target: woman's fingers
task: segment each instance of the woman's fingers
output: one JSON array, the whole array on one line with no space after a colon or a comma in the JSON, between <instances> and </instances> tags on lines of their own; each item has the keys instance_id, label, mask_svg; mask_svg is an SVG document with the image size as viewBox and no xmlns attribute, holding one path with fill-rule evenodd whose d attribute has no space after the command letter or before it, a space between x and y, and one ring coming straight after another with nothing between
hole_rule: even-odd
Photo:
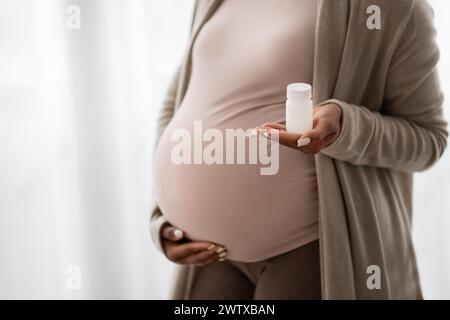
<instances>
[{"instance_id":1,"label":"woman's fingers","mask_svg":"<svg viewBox=\"0 0 450 320\"><path fill-rule=\"evenodd\" d=\"M205 241L198 241L178 242L184 238L184 231L174 227L168 223L166 223L161 230L162 245L164 252L168 259L176 263L183 264L190 264L203 265L223 259L226 254L226 249L221 246Z\"/></svg>"},{"instance_id":2,"label":"woman's fingers","mask_svg":"<svg viewBox=\"0 0 450 320\"><path fill-rule=\"evenodd\" d=\"M311 130L304 133L302 137L298 140L297 145L303 152L308 153L317 153L324 148L334 141L339 132L339 126L332 121L325 117L321 117L316 119L315 123L315 127Z\"/></svg>"},{"instance_id":3,"label":"woman's fingers","mask_svg":"<svg viewBox=\"0 0 450 320\"><path fill-rule=\"evenodd\" d=\"M184 263L188 264L205 265L222 259L226 257L226 250L218 252L218 251L217 247L215 250L209 250L200 252L187 257L184 261Z\"/></svg>"},{"instance_id":4,"label":"woman's fingers","mask_svg":"<svg viewBox=\"0 0 450 320\"><path fill-rule=\"evenodd\" d=\"M213 244L209 242L190 242L181 244L169 241L163 241L164 250L168 258L173 261L177 263L184 264L200 264L205 263L209 261L214 261L220 259L226 251L223 247Z\"/></svg>"},{"instance_id":5,"label":"woman's fingers","mask_svg":"<svg viewBox=\"0 0 450 320\"><path fill-rule=\"evenodd\" d=\"M275 123L271 122L273 123L265 123L261 126L259 127L265 128L269 128L281 130L286 130L286 126L284 124L280 123Z\"/></svg>"},{"instance_id":6,"label":"woman's fingers","mask_svg":"<svg viewBox=\"0 0 450 320\"><path fill-rule=\"evenodd\" d=\"M289 133L285 131L279 131L278 133L279 143L286 145L296 147L297 145L297 141L303 136L299 134ZM269 134L269 137L271 137L271 134Z\"/></svg>"},{"instance_id":7,"label":"woman's fingers","mask_svg":"<svg viewBox=\"0 0 450 320\"><path fill-rule=\"evenodd\" d=\"M261 134L268 138L272 138L275 133L278 135L278 141L280 144L295 148L297 147L297 142L302 135L287 132L284 125L276 123L267 123L257 127L256 126L255 131L259 134Z\"/></svg>"},{"instance_id":8,"label":"woman's fingers","mask_svg":"<svg viewBox=\"0 0 450 320\"><path fill-rule=\"evenodd\" d=\"M213 245L208 242L189 242L181 244L177 243L169 242L167 244L167 253L168 257L172 260L179 260L185 258L190 255L197 253L204 250L212 250L208 249Z\"/></svg>"},{"instance_id":9,"label":"woman's fingers","mask_svg":"<svg viewBox=\"0 0 450 320\"><path fill-rule=\"evenodd\" d=\"M173 241L177 241L181 240L184 236L184 232L181 230L170 225L171 224L167 224L165 225L164 225L161 231L161 235L163 239Z\"/></svg>"},{"instance_id":10,"label":"woman's fingers","mask_svg":"<svg viewBox=\"0 0 450 320\"><path fill-rule=\"evenodd\" d=\"M288 133L284 124L278 123L266 123L261 126L255 128L256 131L268 138L273 138L275 129L280 144L293 148L298 149L306 153L315 154L332 143L336 139L339 134L340 130L342 112L340 107L335 104L328 104L313 108L313 129L307 132L302 135L298 134Z\"/></svg>"}]
</instances>

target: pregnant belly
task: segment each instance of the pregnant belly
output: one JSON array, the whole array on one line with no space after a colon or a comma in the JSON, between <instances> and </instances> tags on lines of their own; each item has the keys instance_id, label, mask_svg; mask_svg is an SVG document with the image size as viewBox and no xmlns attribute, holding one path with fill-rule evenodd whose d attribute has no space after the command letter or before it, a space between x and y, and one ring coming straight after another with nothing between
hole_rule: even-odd
<instances>
[{"instance_id":1,"label":"pregnant belly","mask_svg":"<svg viewBox=\"0 0 450 320\"><path fill-rule=\"evenodd\" d=\"M171 151L176 143L171 141L171 133L178 127L191 127L173 120L160 140L155 157L155 198L165 218L173 225L185 231L187 237L192 240L204 240L223 245L228 249L228 259L249 262L262 260L289 251L316 239L318 235L317 226L317 189L314 157L295 150L280 146L279 153L279 171L274 175L261 175L261 166L257 164L174 164L171 158Z\"/></svg>"}]
</instances>

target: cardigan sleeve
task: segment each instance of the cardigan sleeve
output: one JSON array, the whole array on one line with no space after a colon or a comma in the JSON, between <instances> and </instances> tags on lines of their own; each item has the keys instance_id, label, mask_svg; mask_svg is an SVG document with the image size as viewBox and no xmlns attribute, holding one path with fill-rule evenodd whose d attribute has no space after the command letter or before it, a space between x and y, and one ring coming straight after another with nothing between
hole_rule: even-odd
<instances>
[{"instance_id":1,"label":"cardigan sleeve","mask_svg":"<svg viewBox=\"0 0 450 320\"><path fill-rule=\"evenodd\" d=\"M408 22L400 38L391 62L387 79L384 100L380 112L374 112L363 106L359 106L333 99L322 102L318 106L333 102L342 108L342 120L340 133L337 139L321 152L330 157L356 165L364 165L394 169L411 173L427 169L439 159L443 153L446 146L448 134L447 125L443 115L443 94L441 90L436 66L439 59L439 52L435 40L435 33L432 10L425 1L416 1Z\"/></svg>"},{"instance_id":2,"label":"cardigan sleeve","mask_svg":"<svg viewBox=\"0 0 450 320\"><path fill-rule=\"evenodd\" d=\"M176 98L181 70L181 65L176 70L173 76L167 91L157 118L157 124L155 140L155 144L157 144L162 134L174 115ZM162 214L160 209L154 199L152 199L151 211L150 216L150 221L149 225L151 238L157 249L163 253L163 250L160 235L160 231L162 227L167 221ZM199 0L197 0L194 5L193 16L191 26L191 30L193 29L195 21L199 11Z\"/></svg>"},{"instance_id":3,"label":"cardigan sleeve","mask_svg":"<svg viewBox=\"0 0 450 320\"><path fill-rule=\"evenodd\" d=\"M166 94L162 104L157 120L156 132L155 141L156 146L162 134L174 115L175 102L178 83L180 68L178 68L173 77ZM152 201L150 219L150 232L151 238L156 247L159 251L163 252L161 240L160 236L160 232L161 228L167 221L162 214L159 207L156 202L152 197Z\"/></svg>"}]
</instances>

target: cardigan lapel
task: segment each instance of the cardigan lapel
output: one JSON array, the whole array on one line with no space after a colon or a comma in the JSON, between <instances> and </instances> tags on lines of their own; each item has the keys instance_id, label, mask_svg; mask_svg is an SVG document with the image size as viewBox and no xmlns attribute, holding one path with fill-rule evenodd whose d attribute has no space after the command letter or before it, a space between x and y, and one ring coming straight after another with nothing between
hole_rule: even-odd
<instances>
[{"instance_id":1,"label":"cardigan lapel","mask_svg":"<svg viewBox=\"0 0 450 320\"><path fill-rule=\"evenodd\" d=\"M193 36L190 43L194 43L195 38L203 26L212 16L224 0L208 0L199 3L198 6L195 19L192 32Z\"/></svg>"},{"instance_id":2,"label":"cardigan lapel","mask_svg":"<svg viewBox=\"0 0 450 320\"><path fill-rule=\"evenodd\" d=\"M313 98L315 105L333 97L338 77L346 39L349 19L350 5L350 0L319 0L319 9L316 26L315 47L314 69L313 90Z\"/></svg>"},{"instance_id":3,"label":"cardigan lapel","mask_svg":"<svg viewBox=\"0 0 450 320\"><path fill-rule=\"evenodd\" d=\"M345 213L345 205L341 197L334 197L331 202L329 196L335 194L335 190L340 190L339 181L333 160L319 153L316 157L317 178L319 189L320 206L319 213L320 250L323 300L338 297L349 299L354 299L356 296L350 243L347 219ZM319 5L316 28L313 85L313 100L315 105L334 97L341 66L348 30L350 6L350 0L320 0ZM338 239L333 237L335 230L341 230L342 237Z\"/></svg>"}]
</instances>

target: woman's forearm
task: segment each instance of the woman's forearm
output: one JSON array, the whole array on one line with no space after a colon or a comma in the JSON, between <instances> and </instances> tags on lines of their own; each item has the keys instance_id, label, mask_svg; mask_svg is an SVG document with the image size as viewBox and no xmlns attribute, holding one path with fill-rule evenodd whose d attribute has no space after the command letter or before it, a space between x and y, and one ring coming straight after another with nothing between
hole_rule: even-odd
<instances>
[{"instance_id":1,"label":"woman's forearm","mask_svg":"<svg viewBox=\"0 0 450 320\"><path fill-rule=\"evenodd\" d=\"M335 142L321 152L333 158L356 165L365 165L388 168L409 172L420 171L429 167L439 159L445 149L447 134L445 121L439 117L433 122L425 122L421 123L399 117L383 115L378 112L374 112L364 107L352 105L338 100L331 100L327 102L338 104L342 109L342 122L341 133Z\"/></svg>"}]
</instances>

